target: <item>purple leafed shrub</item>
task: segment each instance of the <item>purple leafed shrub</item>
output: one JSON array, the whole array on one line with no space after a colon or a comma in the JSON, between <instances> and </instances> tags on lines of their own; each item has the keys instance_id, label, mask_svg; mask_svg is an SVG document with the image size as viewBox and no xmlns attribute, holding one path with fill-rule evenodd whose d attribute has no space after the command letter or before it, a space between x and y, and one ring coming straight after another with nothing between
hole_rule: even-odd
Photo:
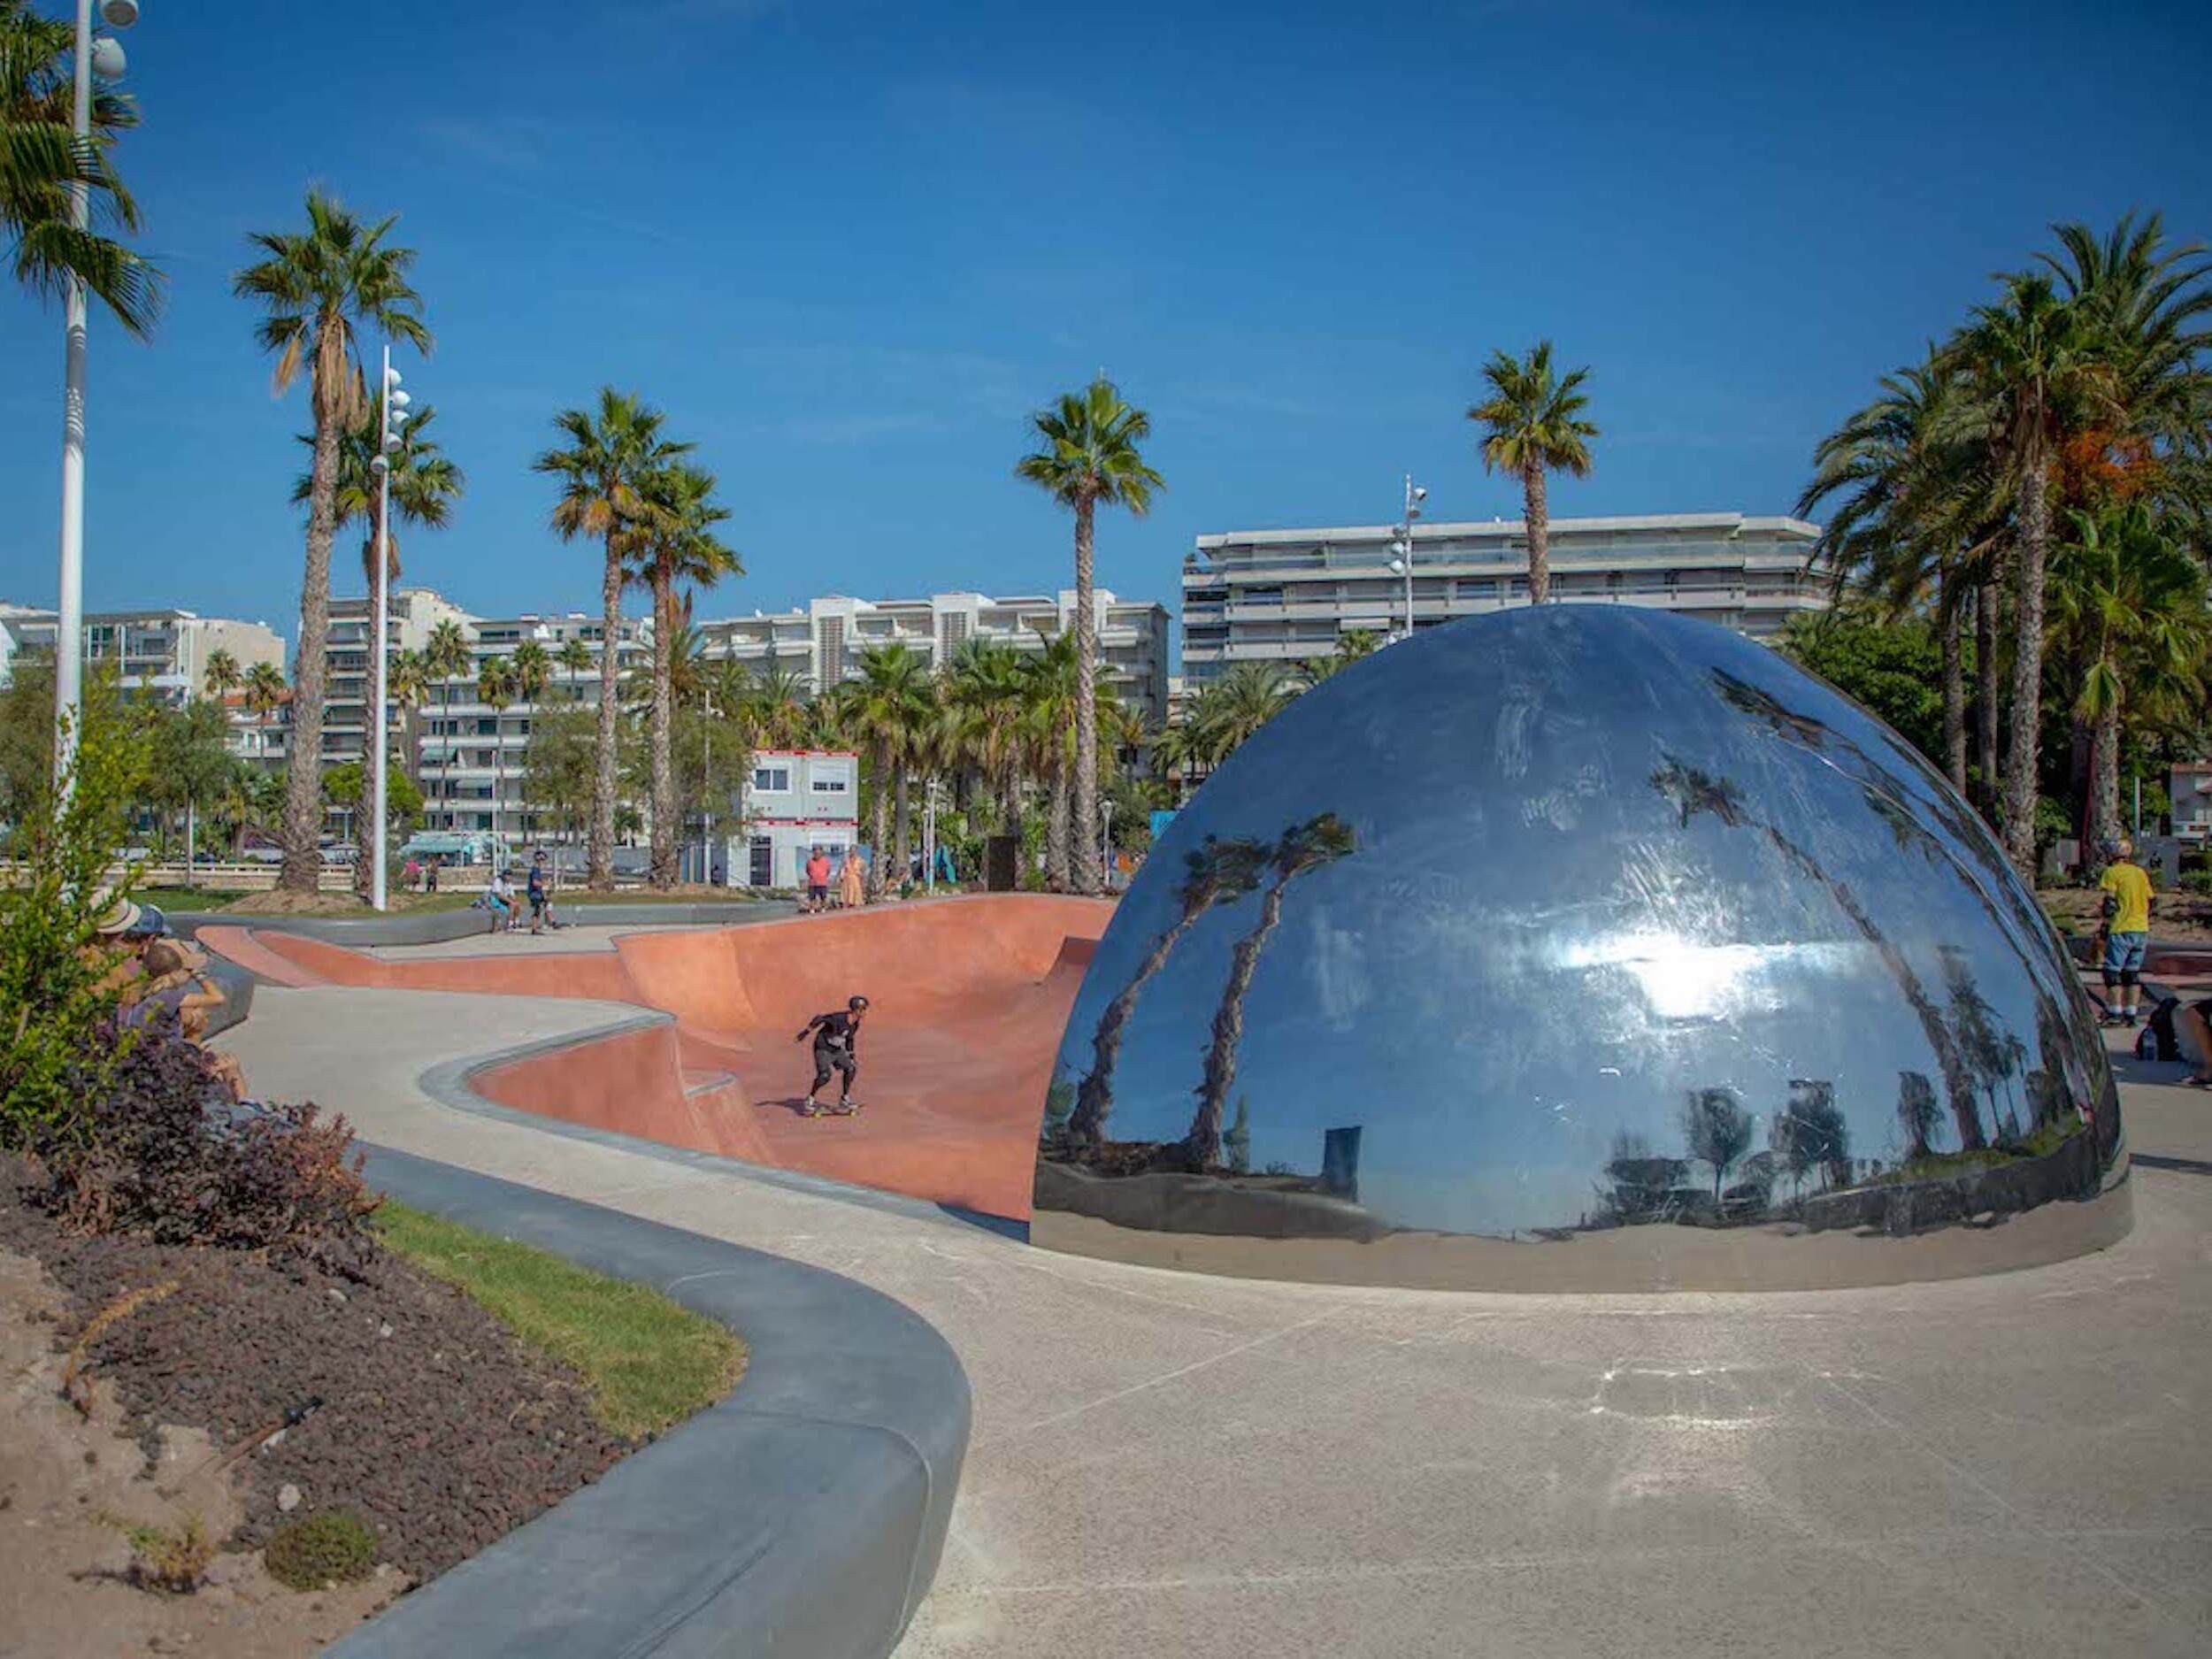
<instances>
[{"instance_id":1,"label":"purple leafed shrub","mask_svg":"<svg viewBox=\"0 0 2212 1659\"><path fill-rule=\"evenodd\" d=\"M99 1096L73 1133L40 1149L50 1178L43 1201L69 1224L90 1232L134 1232L165 1243L296 1251L338 1268L356 1263L372 1248L363 1223L379 1202L360 1177L361 1155L352 1150L352 1132L342 1116L324 1119L315 1105L233 1106L204 1050L183 1038L173 1012L157 1011L106 1076Z\"/></svg>"}]
</instances>

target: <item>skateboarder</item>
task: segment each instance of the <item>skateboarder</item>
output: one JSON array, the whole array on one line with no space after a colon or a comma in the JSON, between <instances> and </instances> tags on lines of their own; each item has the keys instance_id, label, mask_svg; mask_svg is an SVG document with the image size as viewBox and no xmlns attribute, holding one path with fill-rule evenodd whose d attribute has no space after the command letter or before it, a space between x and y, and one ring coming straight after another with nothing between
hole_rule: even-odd
<instances>
[{"instance_id":1,"label":"skateboarder","mask_svg":"<svg viewBox=\"0 0 2212 1659\"><path fill-rule=\"evenodd\" d=\"M864 995L850 996L845 1010L815 1016L794 1040L802 1042L812 1035L815 1075L802 1109L802 1115L812 1118L820 1110L815 1097L836 1071L841 1076L841 1098L833 1111L849 1116L861 1109L850 1095L857 1071L856 1051L857 1032L870 1003Z\"/></svg>"}]
</instances>

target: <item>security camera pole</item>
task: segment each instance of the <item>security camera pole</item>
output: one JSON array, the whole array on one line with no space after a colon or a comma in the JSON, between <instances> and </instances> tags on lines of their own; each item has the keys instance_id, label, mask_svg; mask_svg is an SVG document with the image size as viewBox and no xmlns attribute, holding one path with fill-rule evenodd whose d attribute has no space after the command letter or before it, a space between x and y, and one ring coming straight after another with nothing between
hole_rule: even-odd
<instances>
[{"instance_id":1,"label":"security camera pole","mask_svg":"<svg viewBox=\"0 0 2212 1659\"><path fill-rule=\"evenodd\" d=\"M65 281L65 393L56 649L54 774L65 802L73 788L73 756L81 725L83 541L86 406L87 291L82 280L73 272ZM77 150L81 153L90 142L91 81L96 53L91 31L92 0L77 0L74 31L73 128ZM70 183L70 227L81 234L89 227L88 182L78 177ZM138 0L103 0L102 19L112 28L127 28L138 20ZM127 62L119 42L104 38L98 44L99 70L104 79L119 78Z\"/></svg>"},{"instance_id":2,"label":"security camera pole","mask_svg":"<svg viewBox=\"0 0 2212 1659\"><path fill-rule=\"evenodd\" d=\"M365 780L372 823L369 847L362 850L373 859L371 898L373 908L380 912L388 908L386 856L387 819L387 664L389 484L390 456L400 449L410 395L400 388L401 376L391 365L388 343L383 348L380 388L380 449L371 465L378 478L377 533L370 623L372 679L370 701L371 777Z\"/></svg>"},{"instance_id":3,"label":"security camera pole","mask_svg":"<svg viewBox=\"0 0 2212 1659\"><path fill-rule=\"evenodd\" d=\"M1412 564L1412 524L1422 516L1422 503L1428 491L1415 483L1409 472L1404 478L1403 518L1393 529L1392 557L1388 567L1393 573L1402 573L1404 583L1405 617L1403 632L1397 638L1409 638L1415 630Z\"/></svg>"}]
</instances>

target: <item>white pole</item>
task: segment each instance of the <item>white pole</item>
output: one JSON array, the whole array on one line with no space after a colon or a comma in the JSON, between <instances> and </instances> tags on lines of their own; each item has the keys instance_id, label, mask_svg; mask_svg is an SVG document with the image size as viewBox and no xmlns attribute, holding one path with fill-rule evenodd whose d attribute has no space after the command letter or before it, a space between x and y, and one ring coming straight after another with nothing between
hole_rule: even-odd
<instances>
[{"instance_id":1,"label":"white pole","mask_svg":"<svg viewBox=\"0 0 2212 1659\"><path fill-rule=\"evenodd\" d=\"M1404 478L1404 592L1406 614L1405 629L1406 637L1409 639L1414 634L1413 537L1414 502L1412 480L1409 472Z\"/></svg>"},{"instance_id":2,"label":"white pole","mask_svg":"<svg viewBox=\"0 0 2212 1659\"><path fill-rule=\"evenodd\" d=\"M379 500L371 623L373 673L371 703L373 778L369 795L372 805L372 906L380 913L388 908L385 845L388 818L386 703L387 680L385 616L388 602L388 534L390 451L387 446L390 427L392 383L388 343L382 351L379 458L385 463L379 470Z\"/></svg>"},{"instance_id":3,"label":"white pole","mask_svg":"<svg viewBox=\"0 0 2212 1659\"><path fill-rule=\"evenodd\" d=\"M925 858L926 869L926 891L933 895L935 881L935 826L937 780L933 773L927 780L926 796Z\"/></svg>"},{"instance_id":4,"label":"white pole","mask_svg":"<svg viewBox=\"0 0 2212 1659\"><path fill-rule=\"evenodd\" d=\"M55 775L65 803L73 787L72 764L81 720L82 566L87 322L87 294L82 281L73 273L65 283L65 389L55 679L56 739L54 748ZM77 0L74 39L73 129L80 147L89 140L91 0ZM70 224L81 233L88 227L88 185L81 180L70 185Z\"/></svg>"},{"instance_id":5,"label":"white pole","mask_svg":"<svg viewBox=\"0 0 2212 1659\"><path fill-rule=\"evenodd\" d=\"M704 872L702 879L707 885L712 885L713 865L713 834L711 748L713 708L710 690L703 695L703 711L707 722L703 736L704 750L704 772L703 795Z\"/></svg>"}]
</instances>

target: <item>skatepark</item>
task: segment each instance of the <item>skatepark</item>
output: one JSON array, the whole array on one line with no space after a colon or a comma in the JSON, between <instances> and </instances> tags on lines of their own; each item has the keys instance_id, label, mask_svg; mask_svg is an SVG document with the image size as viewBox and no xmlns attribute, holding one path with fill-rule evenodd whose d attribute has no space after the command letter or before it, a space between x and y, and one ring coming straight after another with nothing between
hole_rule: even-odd
<instances>
[{"instance_id":1,"label":"skatepark","mask_svg":"<svg viewBox=\"0 0 2212 1659\"><path fill-rule=\"evenodd\" d=\"M527 942L547 948L520 955L521 935L480 935L434 948L387 948L376 955L280 931L226 926L203 929L202 941L275 984L295 987L336 986L624 1002L668 1017L476 1071L471 1087L497 1104L591 1128L894 1192L1016 1222L1028 1218L1038 1118L1055 1047L1111 903L1045 895L1010 895L759 921L741 927L612 932L573 928ZM798 1111L812 1066L795 1035L812 1015L841 1007L856 993L872 999L860 1052L862 1113L854 1118L803 1118ZM563 948L565 935L591 934L595 949Z\"/></svg>"}]
</instances>

